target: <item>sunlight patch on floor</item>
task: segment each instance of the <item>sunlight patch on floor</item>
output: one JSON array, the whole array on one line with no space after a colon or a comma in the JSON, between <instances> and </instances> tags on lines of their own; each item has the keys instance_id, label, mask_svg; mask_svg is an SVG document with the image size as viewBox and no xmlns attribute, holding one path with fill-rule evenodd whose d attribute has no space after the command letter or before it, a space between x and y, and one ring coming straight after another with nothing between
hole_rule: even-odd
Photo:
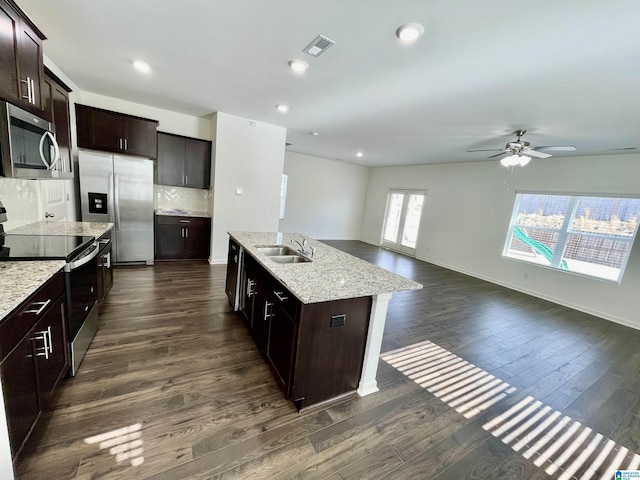
<instances>
[{"instance_id":1,"label":"sunlight patch on floor","mask_svg":"<svg viewBox=\"0 0 640 480\"><path fill-rule=\"evenodd\" d=\"M91 445L96 443L101 450L108 450L109 454L114 456L117 463L120 463L126 460L130 460L130 464L135 467L144 463L144 452L142 436L142 425L138 423L132 425L100 434L91 437L85 438L84 442Z\"/></svg>"}]
</instances>

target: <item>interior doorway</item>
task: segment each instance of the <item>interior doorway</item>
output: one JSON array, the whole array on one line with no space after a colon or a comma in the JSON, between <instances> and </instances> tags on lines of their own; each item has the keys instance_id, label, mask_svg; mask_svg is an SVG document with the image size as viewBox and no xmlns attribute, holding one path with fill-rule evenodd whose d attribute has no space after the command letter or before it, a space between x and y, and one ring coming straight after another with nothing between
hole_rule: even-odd
<instances>
[{"instance_id":1,"label":"interior doorway","mask_svg":"<svg viewBox=\"0 0 640 480\"><path fill-rule=\"evenodd\" d=\"M417 242L422 211L423 206L426 195L426 191L402 190L394 190L389 191L384 222L381 242L382 246L408 254L415 255L415 250Z\"/></svg>"}]
</instances>

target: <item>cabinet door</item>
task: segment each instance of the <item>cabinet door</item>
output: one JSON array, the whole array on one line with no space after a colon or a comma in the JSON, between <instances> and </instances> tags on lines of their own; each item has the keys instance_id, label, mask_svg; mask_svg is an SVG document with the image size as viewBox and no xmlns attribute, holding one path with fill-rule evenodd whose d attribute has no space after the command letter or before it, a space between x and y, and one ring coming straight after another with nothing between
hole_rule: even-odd
<instances>
[{"instance_id":1,"label":"cabinet door","mask_svg":"<svg viewBox=\"0 0 640 480\"><path fill-rule=\"evenodd\" d=\"M22 20L20 24L19 37L18 64L20 79L21 96L24 100L23 106L28 105L33 106L34 110L39 111L42 109L41 86L43 78L43 64L42 41L28 25Z\"/></svg>"},{"instance_id":2,"label":"cabinet door","mask_svg":"<svg viewBox=\"0 0 640 480\"><path fill-rule=\"evenodd\" d=\"M38 417L40 412L36 372L35 367L32 335L28 334L2 363L0 367L0 375L4 397L5 407L11 451L14 458L21 448Z\"/></svg>"},{"instance_id":3,"label":"cabinet door","mask_svg":"<svg viewBox=\"0 0 640 480\"><path fill-rule=\"evenodd\" d=\"M183 186L184 182L185 139L179 136L167 134L159 132L157 136L158 140L157 150L157 183L161 185Z\"/></svg>"},{"instance_id":4,"label":"cabinet door","mask_svg":"<svg viewBox=\"0 0 640 480\"><path fill-rule=\"evenodd\" d=\"M170 260L182 258L184 253L184 227L178 223L170 223L161 217L157 217L156 223L155 242L156 249L155 254L156 259L161 260Z\"/></svg>"},{"instance_id":5,"label":"cabinet door","mask_svg":"<svg viewBox=\"0 0 640 480\"><path fill-rule=\"evenodd\" d=\"M113 152L121 152L122 148L123 128L122 117L115 116L108 112L97 110L87 108L81 105L76 105L76 119L78 127L78 147Z\"/></svg>"},{"instance_id":6,"label":"cabinet door","mask_svg":"<svg viewBox=\"0 0 640 480\"><path fill-rule=\"evenodd\" d=\"M270 296L270 308L268 312L269 322L268 338L266 351L266 355L276 374L276 378L288 396L290 389L293 364L296 340L297 326L295 322L280 306L277 299Z\"/></svg>"},{"instance_id":7,"label":"cabinet door","mask_svg":"<svg viewBox=\"0 0 640 480\"><path fill-rule=\"evenodd\" d=\"M210 250L210 232L211 226L210 219L204 218L193 218L189 219L181 219L181 221L187 221L190 223L183 223L185 226L184 258L191 259L204 259L208 258Z\"/></svg>"},{"instance_id":8,"label":"cabinet door","mask_svg":"<svg viewBox=\"0 0 640 480\"><path fill-rule=\"evenodd\" d=\"M130 155L137 155L155 159L157 155L157 123L152 121L131 117L123 117L123 123L124 152Z\"/></svg>"},{"instance_id":9,"label":"cabinet door","mask_svg":"<svg viewBox=\"0 0 640 480\"><path fill-rule=\"evenodd\" d=\"M238 244L231 238L229 240L228 257L226 277L225 290L232 309L236 309L236 297L238 277L238 267L240 255L240 249Z\"/></svg>"},{"instance_id":10,"label":"cabinet door","mask_svg":"<svg viewBox=\"0 0 640 480\"><path fill-rule=\"evenodd\" d=\"M58 143L60 152L60 159L57 167L64 173L73 173L73 163L71 157L71 134L70 123L69 100L69 95L66 90L56 83L54 83L51 92L51 104L53 121L56 131L56 139Z\"/></svg>"},{"instance_id":11,"label":"cabinet door","mask_svg":"<svg viewBox=\"0 0 640 480\"><path fill-rule=\"evenodd\" d=\"M186 144L185 153L185 186L195 188L208 189L210 185L211 157L211 142L187 138L185 140Z\"/></svg>"},{"instance_id":12,"label":"cabinet door","mask_svg":"<svg viewBox=\"0 0 640 480\"><path fill-rule=\"evenodd\" d=\"M15 102L20 98L20 93L18 71L17 54L18 36L20 19L14 11L2 0L0 0L0 69L2 73L0 76L0 97Z\"/></svg>"},{"instance_id":13,"label":"cabinet door","mask_svg":"<svg viewBox=\"0 0 640 480\"><path fill-rule=\"evenodd\" d=\"M269 302L267 292L267 277L260 271L256 271L254 289L254 300L251 321L251 332L254 340L260 352L264 354L266 351L269 322L269 316L271 312L272 303Z\"/></svg>"},{"instance_id":14,"label":"cabinet door","mask_svg":"<svg viewBox=\"0 0 640 480\"><path fill-rule=\"evenodd\" d=\"M52 396L55 388L60 380L66 375L69 366L68 359L66 325L66 319L64 307L64 297L60 296L49 308L43 317L34 328L33 335L36 354L36 363L40 404L42 410L49 410L52 406Z\"/></svg>"}]
</instances>

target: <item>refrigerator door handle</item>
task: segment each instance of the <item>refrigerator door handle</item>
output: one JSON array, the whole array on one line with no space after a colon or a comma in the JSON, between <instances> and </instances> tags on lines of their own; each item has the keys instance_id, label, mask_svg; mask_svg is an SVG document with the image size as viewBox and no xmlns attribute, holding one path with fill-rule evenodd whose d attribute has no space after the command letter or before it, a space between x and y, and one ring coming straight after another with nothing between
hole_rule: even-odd
<instances>
[{"instance_id":1,"label":"refrigerator door handle","mask_svg":"<svg viewBox=\"0 0 640 480\"><path fill-rule=\"evenodd\" d=\"M117 231L121 230L120 229L120 213L119 202L120 204L119 197L119 175L115 173L114 178L114 194L115 216L115 226Z\"/></svg>"},{"instance_id":2,"label":"refrigerator door handle","mask_svg":"<svg viewBox=\"0 0 640 480\"><path fill-rule=\"evenodd\" d=\"M115 206L114 199L114 190L113 173L108 173L108 206L109 218L110 222L115 224L115 217L114 210Z\"/></svg>"}]
</instances>

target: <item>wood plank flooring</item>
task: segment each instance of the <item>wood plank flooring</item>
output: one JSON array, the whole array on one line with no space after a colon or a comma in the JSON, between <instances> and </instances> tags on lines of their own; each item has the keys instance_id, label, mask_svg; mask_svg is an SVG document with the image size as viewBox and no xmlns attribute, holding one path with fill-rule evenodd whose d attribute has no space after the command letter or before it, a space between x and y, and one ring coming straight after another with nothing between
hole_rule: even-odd
<instances>
[{"instance_id":1,"label":"wood plank flooring","mask_svg":"<svg viewBox=\"0 0 640 480\"><path fill-rule=\"evenodd\" d=\"M76 377L64 382L54 410L44 416L17 468L18 479L361 479L528 479L561 478L563 467L551 477L540 467L487 430L488 423L529 396L594 430L617 446L602 462L624 453L630 460L640 447L640 332L482 281L359 242L333 241L327 243L424 284L424 290L395 294L390 303L382 351L388 352L427 340L515 387L517 391L469 419L381 359L378 393L299 414L283 396L239 317L231 311L224 293L225 267L198 263L159 263L152 267L123 267L115 269L115 284L101 311L101 326ZM564 466L577 458L583 449L577 449ZM586 471L588 462L568 479ZM603 464L595 478L607 468Z\"/></svg>"}]
</instances>

